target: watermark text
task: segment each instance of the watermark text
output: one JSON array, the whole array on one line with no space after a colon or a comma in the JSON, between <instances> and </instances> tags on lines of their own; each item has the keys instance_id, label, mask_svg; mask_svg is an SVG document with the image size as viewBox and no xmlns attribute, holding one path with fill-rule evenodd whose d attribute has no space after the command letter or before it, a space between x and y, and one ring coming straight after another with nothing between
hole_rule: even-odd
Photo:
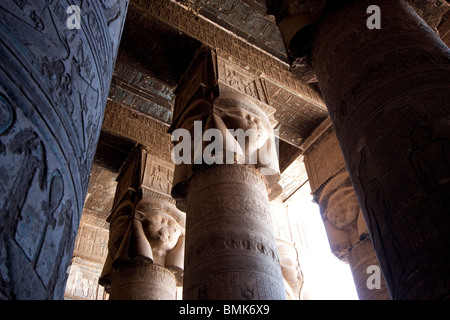
<instances>
[{"instance_id":1,"label":"watermark text","mask_svg":"<svg viewBox=\"0 0 450 320\"><path fill-rule=\"evenodd\" d=\"M70 15L67 19L66 24L67 28L73 30L73 29L77 29L77 30L81 29L81 10L79 6L75 5L72 5L67 8L66 13Z\"/></svg>"},{"instance_id":2,"label":"watermark text","mask_svg":"<svg viewBox=\"0 0 450 320\"><path fill-rule=\"evenodd\" d=\"M375 5L370 5L367 9L366 14L371 14L367 20L366 24L368 29L372 30L375 29L381 29L381 10L379 6Z\"/></svg>"}]
</instances>

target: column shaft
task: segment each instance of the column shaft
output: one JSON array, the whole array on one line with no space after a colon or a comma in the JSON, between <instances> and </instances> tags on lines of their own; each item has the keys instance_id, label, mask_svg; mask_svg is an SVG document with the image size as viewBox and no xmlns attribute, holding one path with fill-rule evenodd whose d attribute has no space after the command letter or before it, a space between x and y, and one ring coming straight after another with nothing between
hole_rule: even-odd
<instances>
[{"instance_id":1,"label":"column shaft","mask_svg":"<svg viewBox=\"0 0 450 320\"><path fill-rule=\"evenodd\" d=\"M264 179L256 170L242 165L216 165L196 172L189 182L187 200L186 245L184 288L184 299L223 299L228 300L285 299L285 293L271 218L266 186Z\"/></svg>"},{"instance_id":2,"label":"column shaft","mask_svg":"<svg viewBox=\"0 0 450 320\"><path fill-rule=\"evenodd\" d=\"M107 5L92 1L70 1L81 10L70 9L68 2L39 0L35 1L3 1L0 10L0 228L0 299L62 299L76 235L88 184L92 161L95 153L111 78L127 7L127 1L109 1Z\"/></svg>"},{"instance_id":3,"label":"column shaft","mask_svg":"<svg viewBox=\"0 0 450 320\"><path fill-rule=\"evenodd\" d=\"M312 48L312 61L329 112L381 266L393 299L429 299L450 298L450 213L450 110L447 105L450 100L450 50L412 9L399 0L379 1L354 1L341 6L329 13L319 22ZM366 26L368 17L365 13L368 6L377 4L381 10L381 29L369 30Z\"/></svg>"},{"instance_id":4,"label":"column shaft","mask_svg":"<svg viewBox=\"0 0 450 320\"><path fill-rule=\"evenodd\" d=\"M176 282L175 275L170 271L164 267L149 263L141 263L126 265L115 271L112 277L110 300L175 300L176 296Z\"/></svg>"},{"instance_id":5,"label":"column shaft","mask_svg":"<svg viewBox=\"0 0 450 320\"><path fill-rule=\"evenodd\" d=\"M350 249L348 256L348 260L352 273L355 282L355 286L360 300L391 300L383 274L374 274L380 269L375 269L375 272L372 271L373 266L379 267L379 264L373 247L369 237L366 237ZM375 282L379 287L370 286ZM370 278L373 274L374 282L372 282Z\"/></svg>"}]
</instances>

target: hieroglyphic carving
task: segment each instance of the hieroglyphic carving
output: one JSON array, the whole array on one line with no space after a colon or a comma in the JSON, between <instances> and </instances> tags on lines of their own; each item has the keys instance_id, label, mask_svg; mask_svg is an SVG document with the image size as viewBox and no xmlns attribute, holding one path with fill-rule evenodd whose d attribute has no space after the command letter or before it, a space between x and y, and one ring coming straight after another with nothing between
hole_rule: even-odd
<instances>
[{"instance_id":1,"label":"hieroglyphic carving","mask_svg":"<svg viewBox=\"0 0 450 320\"><path fill-rule=\"evenodd\" d=\"M0 76L3 80L0 88L2 120L0 124L1 189L0 196L2 223L2 241L1 290L3 295L17 299L34 298L62 298L66 274L65 270L68 265L88 183L91 164L94 156L120 34L125 17L127 2L113 1L103 4L77 1L81 9L84 28L80 30L71 30L66 27L66 8L57 0L32 2L22 1L3 3L0 8L2 44L0 48L1 65Z\"/></svg>"},{"instance_id":2,"label":"hieroglyphic carving","mask_svg":"<svg viewBox=\"0 0 450 320\"><path fill-rule=\"evenodd\" d=\"M172 89L162 82L155 79L138 69L119 60L115 65L114 74L112 80L111 89L109 93L109 99L119 103L127 107L133 108L162 122L169 124L172 118L172 110L174 97Z\"/></svg>"},{"instance_id":3,"label":"hieroglyphic carving","mask_svg":"<svg viewBox=\"0 0 450 320\"><path fill-rule=\"evenodd\" d=\"M105 228L106 220L109 215L113 205L114 196L117 185L116 179L118 174L100 167L94 164L92 168L89 186L86 196L80 224L89 217L90 221L85 223L87 223L100 228Z\"/></svg>"},{"instance_id":4,"label":"hieroglyphic carving","mask_svg":"<svg viewBox=\"0 0 450 320\"><path fill-rule=\"evenodd\" d=\"M241 68L233 67L233 65L222 57L218 57L219 79L225 83L229 86L253 98L268 104L268 100L262 86L261 79L250 76L243 73Z\"/></svg>"},{"instance_id":5,"label":"hieroglyphic carving","mask_svg":"<svg viewBox=\"0 0 450 320\"><path fill-rule=\"evenodd\" d=\"M171 142L171 136L167 133L168 127L154 120L148 116L139 113L128 108L125 108L116 102L108 100L102 128L107 131L121 135L133 140L147 147L150 154L154 155L167 162L171 162L170 150Z\"/></svg>"},{"instance_id":6,"label":"hieroglyphic carving","mask_svg":"<svg viewBox=\"0 0 450 320\"><path fill-rule=\"evenodd\" d=\"M117 179L118 185L112 212L109 218L110 226L108 245L108 253L99 282L111 293L111 299L130 299L137 298L136 294L143 295L139 298L164 299L168 297L162 293L158 293L158 277L169 277L170 282L164 290L171 292L170 297L176 293L175 285L170 279L176 280L178 285L182 285L182 279L184 259L184 233L185 219L184 214L177 209L172 201L168 201L171 184L173 169L170 163L165 163L156 157L149 155L143 147L137 147L130 155L122 167ZM152 278L141 276L141 272L146 273Z\"/></svg>"},{"instance_id":7,"label":"hieroglyphic carving","mask_svg":"<svg viewBox=\"0 0 450 320\"><path fill-rule=\"evenodd\" d=\"M78 257L92 261L97 262L101 264L106 260L107 252L108 230L104 229L100 229L97 227L86 224L81 224L77 234L77 238L75 243L74 252L74 257Z\"/></svg>"},{"instance_id":8,"label":"hieroglyphic carving","mask_svg":"<svg viewBox=\"0 0 450 320\"><path fill-rule=\"evenodd\" d=\"M279 121L281 125L279 138L295 146L301 147L305 139L308 138L314 129L328 117L327 111L321 109L312 104L298 95L285 88L280 86L273 82L267 80L265 82L270 100L270 105L276 109L275 119Z\"/></svg>"},{"instance_id":9,"label":"hieroglyphic carving","mask_svg":"<svg viewBox=\"0 0 450 320\"><path fill-rule=\"evenodd\" d=\"M125 266L116 271L113 277L111 295L111 300L174 300L176 295L175 285L176 286L175 277L172 272L155 264L143 263L132 266Z\"/></svg>"},{"instance_id":10,"label":"hieroglyphic carving","mask_svg":"<svg viewBox=\"0 0 450 320\"><path fill-rule=\"evenodd\" d=\"M101 268L101 264L93 263L77 257L73 257L71 266L68 269L68 278L64 298L68 300L105 300L106 296L104 288L98 285L98 279L100 275Z\"/></svg>"},{"instance_id":11,"label":"hieroglyphic carving","mask_svg":"<svg viewBox=\"0 0 450 320\"><path fill-rule=\"evenodd\" d=\"M168 196L170 195L172 187L172 182L174 171L174 164L171 162L166 162L152 155L148 155L147 158L145 172L143 182L142 184L147 188Z\"/></svg>"},{"instance_id":12,"label":"hieroglyphic carving","mask_svg":"<svg viewBox=\"0 0 450 320\"><path fill-rule=\"evenodd\" d=\"M2 255L1 272L2 283L5 284L18 277L25 268L10 271L7 262L17 249L17 255L21 255L32 263L26 271L35 273L28 283L23 285L33 287L37 290L42 286L58 291L63 284L56 284L65 275L60 273L63 266L51 266L51 261L46 261L48 254L57 257L63 257L68 251L71 243L68 239L57 242L65 232L69 232L70 224L63 221L70 218L71 207L73 203L66 193L67 184L63 176L67 177L67 171L51 162L55 157L49 153L41 137L24 116L21 110L12 107L13 103L5 92L2 96L2 112L4 116L0 135L1 187L2 200L0 205L1 211L1 222L2 244L7 245L7 249L1 249ZM19 128L18 123L25 127ZM11 266L16 262L10 261ZM11 287L13 292L16 288Z\"/></svg>"},{"instance_id":13,"label":"hieroglyphic carving","mask_svg":"<svg viewBox=\"0 0 450 320\"><path fill-rule=\"evenodd\" d=\"M421 298L425 291L428 298L448 295L447 289L435 290L436 286L445 287L450 283L448 274L437 269L446 267L424 268L424 265L442 266L449 264L440 257L448 255L449 240L446 236L450 223L446 203L441 201L438 193L428 194L421 180L423 169L436 163L445 163L445 151L434 149L433 144L438 140L447 144L450 139L448 122L449 112L445 105L449 98L449 49L415 13L411 8L400 1L380 1L379 6L390 6L383 15L383 31L376 34L367 31L355 33L353 28L340 24L347 15L355 14L370 2L358 1L344 10L338 10L324 21L317 31L313 51L313 62L342 150L382 268L385 272L390 291L394 299ZM411 151L417 147L415 140L418 128L426 128L432 134L425 145L429 150L427 165L419 169ZM445 164L440 170L443 177L449 175ZM357 25L362 21L352 21Z\"/></svg>"},{"instance_id":14,"label":"hieroglyphic carving","mask_svg":"<svg viewBox=\"0 0 450 320\"><path fill-rule=\"evenodd\" d=\"M264 180L254 169L239 165L220 165L203 169L195 173L189 182L187 206L186 257L184 289L184 297L188 299L283 299L285 295L276 243L273 233L273 227ZM221 283L227 290L220 289Z\"/></svg>"},{"instance_id":15,"label":"hieroglyphic carving","mask_svg":"<svg viewBox=\"0 0 450 320\"><path fill-rule=\"evenodd\" d=\"M242 61L245 65L250 66L260 71L267 78L285 87L290 88L306 99L314 104L323 108L324 104L322 99L318 93L308 85L296 79L289 71L288 65L239 38L233 37L225 30L215 24L212 24L201 16L194 19L188 9L174 2L168 1L160 1L152 0L150 1L136 1L130 4L133 8L133 10L137 10L156 18L201 41L205 44L217 50L219 56L229 55L238 60Z\"/></svg>"}]
</instances>

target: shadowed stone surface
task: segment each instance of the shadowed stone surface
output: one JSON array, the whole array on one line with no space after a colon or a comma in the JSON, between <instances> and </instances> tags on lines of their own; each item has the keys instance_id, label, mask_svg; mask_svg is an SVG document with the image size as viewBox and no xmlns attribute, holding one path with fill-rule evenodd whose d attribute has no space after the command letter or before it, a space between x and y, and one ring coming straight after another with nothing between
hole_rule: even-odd
<instances>
[{"instance_id":1,"label":"shadowed stone surface","mask_svg":"<svg viewBox=\"0 0 450 320\"><path fill-rule=\"evenodd\" d=\"M114 65L127 8L127 1L90 2L74 1L81 9L81 29L69 29L66 23L69 16L66 12L67 6L58 1L10 1L0 4L0 103L0 238L0 297L6 299L62 299L67 275L66 270L69 266L97 143Z\"/></svg>"},{"instance_id":2,"label":"shadowed stone surface","mask_svg":"<svg viewBox=\"0 0 450 320\"><path fill-rule=\"evenodd\" d=\"M395 299L449 299L450 277L447 271L450 263L450 217L449 213L450 149L450 134L448 102L450 98L450 50L419 17L413 10L400 1L376 1L383 13L383 25L381 30L368 30L365 26L367 17L357 14L364 11L371 2L367 1L358 1L337 9L326 16L317 29L312 54L312 61L360 204L391 295Z\"/></svg>"}]
</instances>

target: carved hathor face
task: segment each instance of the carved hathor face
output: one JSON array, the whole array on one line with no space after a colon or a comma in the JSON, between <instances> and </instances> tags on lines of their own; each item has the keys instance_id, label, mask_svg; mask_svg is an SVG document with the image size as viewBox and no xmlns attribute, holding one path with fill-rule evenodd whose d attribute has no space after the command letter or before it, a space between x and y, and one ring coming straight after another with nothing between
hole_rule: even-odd
<instances>
[{"instance_id":1,"label":"carved hathor face","mask_svg":"<svg viewBox=\"0 0 450 320\"><path fill-rule=\"evenodd\" d=\"M355 221L358 216L359 210L359 205L355 194L353 188L341 188L332 195L328 201L328 205L326 211L326 215L328 219L333 225L339 229L342 229L349 225L351 222Z\"/></svg>"},{"instance_id":2,"label":"carved hathor face","mask_svg":"<svg viewBox=\"0 0 450 320\"><path fill-rule=\"evenodd\" d=\"M245 155L244 163L254 165L264 171L263 175L276 175L279 171L279 167L277 155L277 145L275 142L275 134L269 119L265 112L257 105L246 98L236 94L230 93L225 93L215 100L213 107L214 113L221 118L221 120L228 130L234 130L233 136L236 136L237 141ZM239 130L243 130L244 134L238 134Z\"/></svg>"},{"instance_id":3,"label":"carved hathor face","mask_svg":"<svg viewBox=\"0 0 450 320\"><path fill-rule=\"evenodd\" d=\"M153 205L146 203L137 205L135 217L141 221L144 233L153 250L157 250L165 252L171 250L175 247L182 232L181 227L175 219L164 212L162 207Z\"/></svg>"},{"instance_id":4,"label":"carved hathor face","mask_svg":"<svg viewBox=\"0 0 450 320\"><path fill-rule=\"evenodd\" d=\"M252 145L251 149L260 149L271 137L272 129L271 125L266 116L260 109L247 101L240 101L236 96L228 97L228 95L223 95L225 96L218 98L214 104L214 112L218 114L228 129L235 129L233 130L241 129L244 131L252 133L249 139Z\"/></svg>"}]
</instances>

